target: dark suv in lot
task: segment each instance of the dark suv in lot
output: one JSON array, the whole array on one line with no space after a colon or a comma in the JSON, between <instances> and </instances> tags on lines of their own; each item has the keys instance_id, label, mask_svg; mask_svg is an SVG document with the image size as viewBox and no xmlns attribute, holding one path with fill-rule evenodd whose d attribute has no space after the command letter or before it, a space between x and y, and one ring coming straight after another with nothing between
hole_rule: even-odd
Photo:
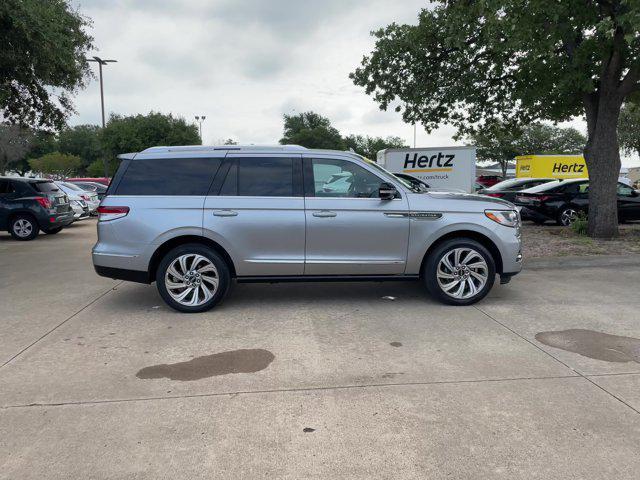
<instances>
[{"instance_id":1,"label":"dark suv in lot","mask_svg":"<svg viewBox=\"0 0 640 480\"><path fill-rule=\"evenodd\" d=\"M35 179L0 177L0 229L7 230L16 240L33 240L41 230L49 234L57 233L63 228L73 222L74 216L67 196L52 181L44 179Z\"/></svg>"}]
</instances>

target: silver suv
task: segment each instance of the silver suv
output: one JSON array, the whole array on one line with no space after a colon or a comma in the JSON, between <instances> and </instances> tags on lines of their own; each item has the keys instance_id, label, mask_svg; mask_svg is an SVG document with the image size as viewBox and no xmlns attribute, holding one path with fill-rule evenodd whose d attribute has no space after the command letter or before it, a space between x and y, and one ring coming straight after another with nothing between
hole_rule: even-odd
<instances>
[{"instance_id":1,"label":"silver suv","mask_svg":"<svg viewBox=\"0 0 640 480\"><path fill-rule=\"evenodd\" d=\"M468 305L481 300L490 290L498 273L503 284L521 270L520 216L512 204L496 199L467 194L423 191L354 153L311 149L295 146L263 147L152 147L140 153L120 155L122 162L99 209L98 240L92 251L96 273L108 277L146 283L156 282L160 294L168 305L181 312L202 312L221 302L233 279L239 282L342 280L396 280L421 279L434 297L447 304Z\"/></svg>"}]
</instances>

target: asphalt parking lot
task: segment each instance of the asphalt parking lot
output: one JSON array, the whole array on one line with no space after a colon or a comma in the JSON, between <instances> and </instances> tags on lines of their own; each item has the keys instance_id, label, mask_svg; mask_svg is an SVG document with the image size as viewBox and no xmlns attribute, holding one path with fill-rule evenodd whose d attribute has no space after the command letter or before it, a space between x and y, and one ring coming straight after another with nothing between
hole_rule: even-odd
<instances>
[{"instance_id":1,"label":"asphalt parking lot","mask_svg":"<svg viewBox=\"0 0 640 480\"><path fill-rule=\"evenodd\" d=\"M639 257L589 262L541 262L532 265L508 285L498 287L476 307L452 308L432 302L418 283L391 283L236 285L224 303L211 312L195 315L176 314L163 304L154 286L129 284L98 277L91 267L90 248L95 238L95 221L87 221L53 236L42 235L35 242L19 243L0 233L0 479L85 478L108 479L141 478L488 478L637 479L640 466L640 337Z\"/></svg>"}]
</instances>

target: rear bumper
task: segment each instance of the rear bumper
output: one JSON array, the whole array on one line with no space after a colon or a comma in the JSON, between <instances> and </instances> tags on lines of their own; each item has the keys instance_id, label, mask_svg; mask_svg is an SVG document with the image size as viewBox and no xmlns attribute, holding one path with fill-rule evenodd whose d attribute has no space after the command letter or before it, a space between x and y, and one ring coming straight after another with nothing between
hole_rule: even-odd
<instances>
[{"instance_id":1,"label":"rear bumper","mask_svg":"<svg viewBox=\"0 0 640 480\"><path fill-rule=\"evenodd\" d=\"M45 228L48 229L62 227L70 225L74 220L74 211L70 211L62 214L57 214L49 216L45 219L40 220L41 228Z\"/></svg>"},{"instance_id":2,"label":"rear bumper","mask_svg":"<svg viewBox=\"0 0 640 480\"><path fill-rule=\"evenodd\" d=\"M94 268L97 274L104 277L115 279L147 284L151 283L148 273L144 271L140 271L125 269L101 266L94 264Z\"/></svg>"},{"instance_id":3,"label":"rear bumper","mask_svg":"<svg viewBox=\"0 0 640 480\"><path fill-rule=\"evenodd\" d=\"M551 220L551 217L536 210L534 210L525 206L520 206L520 212L522 220L533 220L531 221L540 220Z\"/></svg>"}]
</instances>

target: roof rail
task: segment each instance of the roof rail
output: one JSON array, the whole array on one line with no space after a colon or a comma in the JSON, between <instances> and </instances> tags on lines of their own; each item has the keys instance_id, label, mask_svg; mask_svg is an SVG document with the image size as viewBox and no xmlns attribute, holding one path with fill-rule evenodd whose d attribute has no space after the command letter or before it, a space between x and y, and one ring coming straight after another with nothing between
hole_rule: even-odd
<instances>
[{"instance_id":1,"label":"roof rail","mask_svg":"<svg viewBox=\"0 0 640 480\"><path fill-rule=\"evenodd\" d=\"M299 145L282 145L270 146L248 145L233 145L213 146L194 145L190 146L158 146L147 148L140 153L157 153L180 152L187 152L191 151L198 152L233 150L246 151L258 150L263 151L272 151L276 152L283 151L292 151L307 150L307 148Z\"/></svg>"}]
</instances>

